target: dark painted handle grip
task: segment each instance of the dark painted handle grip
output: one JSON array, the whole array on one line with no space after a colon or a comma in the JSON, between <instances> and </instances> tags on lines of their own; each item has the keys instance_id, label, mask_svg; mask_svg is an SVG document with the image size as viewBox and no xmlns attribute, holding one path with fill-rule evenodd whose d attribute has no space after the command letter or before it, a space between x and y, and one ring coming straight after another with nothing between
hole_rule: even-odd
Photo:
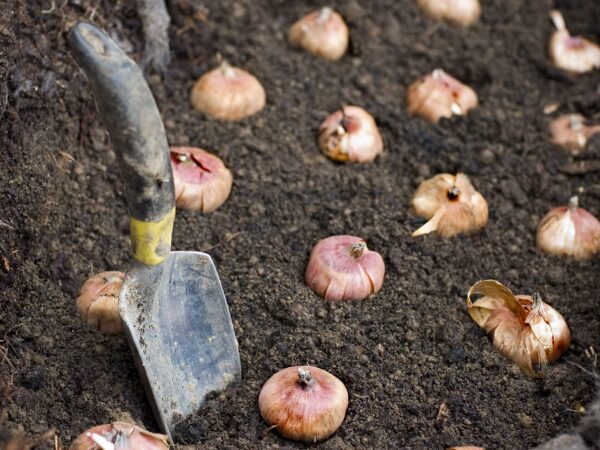
<instances>
[{"instance_id":1,"label":"dark painted handle grip","mask_svg":"<svg viewBox=\"0 0 600 450\"><path fill-rule=\"evenodd\" d=\"M79 23L70 30L69 41L75 58L88 77L102 118L109 131L113 145L120 158L131 222L131 234L134 257L143 263L152 265L160 263L169 254L175 204L173 178L167 141L159 112L149 87L136 63L128 57L106 33L87 23Z\"/></svg>"}]
</instances>

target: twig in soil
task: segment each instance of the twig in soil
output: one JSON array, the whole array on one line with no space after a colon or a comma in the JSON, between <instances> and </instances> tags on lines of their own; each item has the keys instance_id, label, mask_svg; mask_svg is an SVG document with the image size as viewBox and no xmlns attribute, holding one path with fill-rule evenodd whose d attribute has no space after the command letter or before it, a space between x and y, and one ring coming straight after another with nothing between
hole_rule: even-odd
<instances>
[{"instance_id":1,"label":"twig in soil","mask_svg":"<svg viewBox=\"0 0 600 450\"><path fill-rule=\"evenodd\" d=\"M449 410L445 402L442 402L439 408L438 413L436 418L436 422L438 422L448 417L449 411Z\"/></svg>"},{"instance_id":2,"label":"twig in soil","mask_svg":"<svg viewBox=\"0 0 600 450\"><path fill-rule=\"evenodd\" d=\"M270 426L264 429L263 428L262 434L265 435L272 431L274 429L276 429L278 425L276 424L271 426Z\"/></svg>"},{"instance_id":3,"label":"twig in soil","mask_svg":"<svg viewBox=\"0 0 600 450\"><path fill-rule=\"evenodd\" d=\"M0 226L8 228L12 230L14 230L14 227L9 224L6 222L0 219Z\"/></svg>"},{"instance_id":4,"label":"twig in soil","mask_svg":"<svg viewBox=\"0 0 600 450\"><path fill-rule=\"evenodd\" d=\"M584 160L571 163L565 165L558 170L569 175L580 175L600 171L600 160Z\"/></svg>"},{"instance_id":5,"label":"twig in soil","mask_svg":"<svg viewBox=\"0 0 600 450\"><path fill-rule=\"evenodd\" d=\"M202 252L206 252L221 246L228 243L245 232L241 231L232 234L226 237L223 241L213 245L209 245L208 247L202 247L201 250Z\"/></svg>"},{"instance_id":6,"label":"twig in soil","mask_svg":"<svg viewBox=\"0 0 600 450\"><path fill-rule=\"evenodd\" d=\"M41 10L41 14L50 14L56 9L56 5L54 0L51 2L51 6L50 9L46 10Z\"/></svg>"}]
</instances>

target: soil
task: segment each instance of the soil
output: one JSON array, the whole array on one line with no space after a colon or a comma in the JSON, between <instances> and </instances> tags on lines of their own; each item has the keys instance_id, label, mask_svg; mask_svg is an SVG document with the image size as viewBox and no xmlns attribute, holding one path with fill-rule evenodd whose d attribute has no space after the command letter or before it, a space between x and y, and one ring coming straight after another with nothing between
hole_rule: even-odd
<instances>
[{"instance_id":1,"label":"soil","mask_svg":"<svg viewBox=\"0 0 600 450\"><path fill-rule=\"evenodd\" d=\"M600 3L588 0L483 0L483 18L477 26L465 30L431 21L410 1L333 1L350 26L352 49L340 62L325 62L288 46L285 31L294 20L322 3L269 0L206 1L174 0L170 2L172 60L165 77L149 76L172 145L197 145L217 153L234 172L233 193L225 205L210 215L178 210L173 242L175 250L205 250L213 257L224 286L239 343L244 382L212 397L197 416L181 425L181 444L204 449L302 448L281 438L262 421L257 408L258 391L271 374L290 365L312 364L332 372L345 383L351 397L347 417L337 434L315 448L441 448L462 444L515 449L528 448L574 428L596 394L595 379L579 368L595 369L585 350L599 344L600 316L597 303L599 258L584 263L544 255L534 247L535 227L540 217L578 192L583 206L600 217L600 177L594 172L570 176L561 170L573 158L549 142L544 106L558 101L561 113L578 110L589 115L600 111L599 72L573 78L551 67L545 51L552 27L547 14L553 6L561 8L572 32L600 41ZM129 258L128 221L118 163L85 78L67 49L66 33L77 20L88 20L107 30L138 61L142 60L143 34L134 1L0 0L0 378L1 426L36 437L54 428L65 447L87 427L115 420L131 420L152 430L157 428L123 336L105 336L85 325L75 311L74 299L83 280L96 272L126 268ZM476 280L494 277L519 293L538 291L567 318L574 336L570 350L539 379L531 379L498 353L466 313L465 294ZM362 302L329 303L314 295L302 280L310 249L319 239L336 234L360 235L385 258L387 273L381 293ZM442 240L429 235L415 240L409 234L424 222L409 211L411 195L422 180L439 172L465 172L490 203L490 224L479 234ZM190 108L189 93L195 78L216 64L216 53L255 74L267 90L267 106L261 113L235 124L209 120ZM361 105L377 118L386 151L371 165L343 165L326 160L315 145L318 124L342 103ZM481 105L471 113L432 125L407 115L404 97L409 82L439 66L477 90ZM599 135L579 159L600 159ZM586 444L598 445L597 428Z\"/></svg>"}]
</instances>

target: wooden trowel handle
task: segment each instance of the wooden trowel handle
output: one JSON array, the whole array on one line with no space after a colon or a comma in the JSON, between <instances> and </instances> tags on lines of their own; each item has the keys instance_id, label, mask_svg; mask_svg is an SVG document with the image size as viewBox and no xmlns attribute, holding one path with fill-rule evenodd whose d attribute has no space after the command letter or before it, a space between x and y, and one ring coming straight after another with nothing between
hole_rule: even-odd
<instances>
[{"instance_id":1,"label":"wooden trowel handle","mask_svg":"<svg viewBox=\"0 0 600 450\"><path fill-rule=\"evenodd\" d=\"M174 185L168 146L160 114L148 85L136 63L128 57L106 33L87 23L79 23L70 30L69 41L75 58L88 77L102 118L110 134L113 145L120 158L131 222L131 240L135 259L146 265L155 265L160 263L169 255L175 211Z\"/></svg>"}]
</instances>

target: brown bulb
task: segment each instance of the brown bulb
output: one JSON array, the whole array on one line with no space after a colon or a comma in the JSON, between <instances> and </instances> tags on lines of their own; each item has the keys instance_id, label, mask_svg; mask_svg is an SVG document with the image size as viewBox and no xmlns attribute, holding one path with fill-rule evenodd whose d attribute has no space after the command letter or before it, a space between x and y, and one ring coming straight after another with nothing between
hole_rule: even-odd
<instances>
[{"instance_id":1,"label":"brown bulb","mask_svg":"<svg viewBox=\"0 0 600 450\"><path fill-rule=\"evenodd\" d=\"M383 149L383 142L375 121L371 115L362 108L355 106L344 106L326 118L319 128L319 146L325 155L336 161L365 163L373 161Z\"/></svg>"},{"instance_id":2,"label":"brown bulb","mask_svg":"<svg viewBox=\"0 0 600 450\"><path fill-rule=\"evenodd\" d=\"M288 38L291 45L301 48L308 52L328 60L337 60L343 56L348 46L349 38L349 31L344 21L340 15L332 9L328 7L324 7L319 10L310 13L293 24L288 33Z\"/></svg>"},{"instance_id":3,"label":"brown bulb","mask_svg":"<svg viewBox=\"0 0 600 450\"><path fill-rule=\"evenodd\" d=\"M76 300L76 309L88 325L106 334L122 334L122 324L118 310L118 298L125 275L123 272L111 271L113 272L103 272L88 279L82 286Z\"/></svg>"},{"instance_id":4,"label":"brown bulb","mask_svg":"<svg viewBox=\"0 0 600 450\"><path fill-rule=\"evenodd\" d=\"M473 89L449 75L441 69L435 69L433 72L417 80L410 85L407 91L407 95L408 111L411 116L419 116L432 123L437 123L442 117L449 118L455 115L466 115L468 111L478 105L478 100L477 95Z\"/></svg>"},{"instance_id":5,"label":"brown bulb","mask_svg":"<svg viewBox=\"0 0 600 450\"><path fill-rule=\"evenodd\" d=\"M241 69L233 67L224 60L220 66L206 73L196 82L191 93L191 103L195 109L213 118L225 120L239 120L254 114L263 109L266 99L266 94L260 82L251 74Z\"/></svg>"},{"instance_id":6,"label":"brown bulb","mask_svg":"<svg viewBox=\"0 0 600 450\"><path fill-rule=\"evenodd\" d=\"M467 301L468 311L471 317L488 335L492 339L494 347L504 356L512 360L529 375L535 375L538 370L543 370L547 365L560 357L570 346L571 334L563 316L550 306L543 302L539 293L531 295L515 295L505 286L494 280L484 280L476 283L469 290ZM483 296L473 302L472 297L477 295Z\"/></svg>"},{"instance_id":7,"label":"brown bulb","mask_svg":"<svg viewBox=\"0 0 600 450\"><path fill-rule=\"evenodd\" d=\"M482 195L476 191L467 176L461 173L454 175L443 173L422 182L415 193L411 203L415 213L429 221L414 232L413 237L434 232L443 237L450 237L460 233L469 233L479 230L487 224L488 218L488 208L487 203Z\"/></svg>"}]
</instances>

